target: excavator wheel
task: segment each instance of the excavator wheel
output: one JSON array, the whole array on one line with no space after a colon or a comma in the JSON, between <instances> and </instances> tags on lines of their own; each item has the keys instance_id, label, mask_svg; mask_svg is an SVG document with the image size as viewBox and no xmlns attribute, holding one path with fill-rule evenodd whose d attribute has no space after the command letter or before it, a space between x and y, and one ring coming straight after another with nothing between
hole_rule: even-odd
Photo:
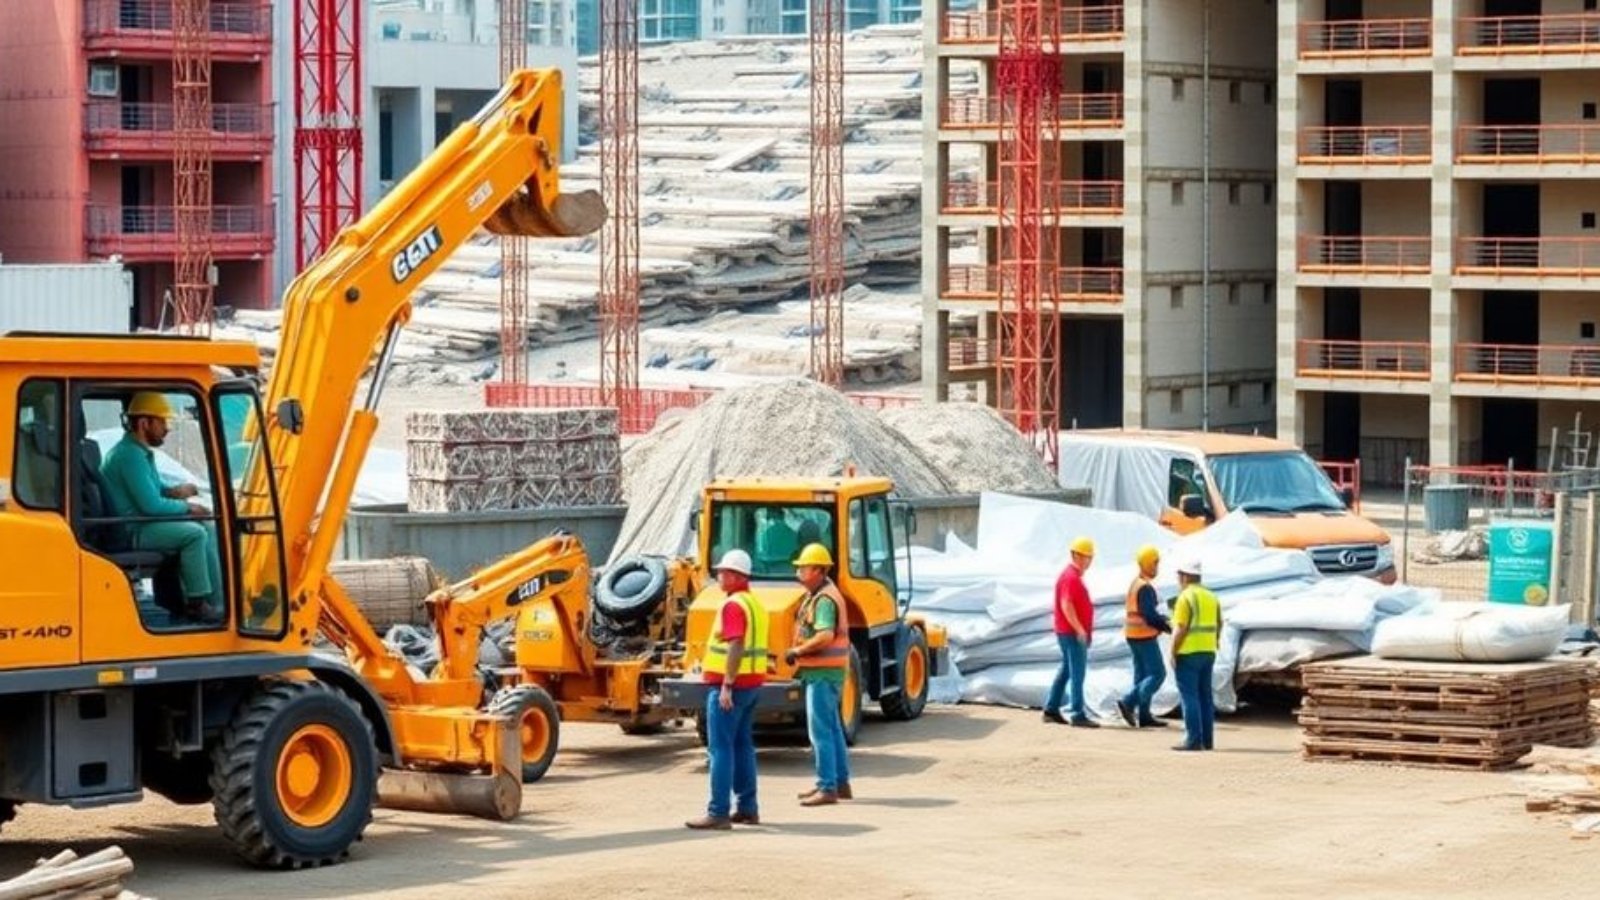
<instances>
[{"instance_id":1,"label":"excavator wheel","mask_svg":"<svg viewBox=\"0 0 1600 900\"><path fill-rule=\"evenodd\" d=\"M908 721L918 718L924 710L929 694L930 657L925 636L919 628L910 628L908 641L899 661L898 670L901 674L901 690L885 695L879 703L886 717L893 720Z\"/></svg>"},{"instance_id":2,"label":"excavator wheel","mask_svg":"<svg viewBox=\"0 0 1600 900\"><path fill-rule=\"evenodd\" d=\"M212 752L211 784L215 815L224 835L246 861L263 868L292 869L331 864L344 859L371 821L380 767L372 730L354 700L324 683L274 680L265 682L242 702Z\"/></svg>"},{"instance_id":3,"label":"excavator wheel","mask_svg":"<svg viewBox=\"0 0 1600 900\"><path fill-rule=\"evenodd\" d=\"M560 726L559 709L549 693L537 685L519 685L503 689L489 702L488 711L492 714L507 716L518 724L522 754L522 781L526 784L535 782L544 776L552 764L558 748Z\"/></svg>"}]
</instances>

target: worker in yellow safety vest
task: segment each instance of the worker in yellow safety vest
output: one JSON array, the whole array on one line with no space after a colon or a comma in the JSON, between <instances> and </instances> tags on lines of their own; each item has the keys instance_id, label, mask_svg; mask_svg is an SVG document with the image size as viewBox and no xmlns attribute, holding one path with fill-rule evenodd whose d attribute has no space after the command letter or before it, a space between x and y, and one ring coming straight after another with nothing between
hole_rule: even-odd
<instances>
[{"instance_id":1,"label":"worker in yellow safety vest","mask_svg":"<svg viewBox=\"0 0 1600 900\"><path fill-rule=\"evenodd\" d=\"M748 588L754 563L746 550L727 550L713 570L725 597L709 640L702 667L704 680L712 689L708 691L704 710L711 793L706 815L685 823L689 829L728 830L734 824L759 824L756 763L753 728L757 698L768 670L768 616ZM730 810L730 793L734 796L735 804Z\"/></svg>"},{"instance_id":2,"label":"worker in yellow safety vest","mask_svg":"<svg viewBox=\"0 0 1600 900\"><path fill-rule=\"evenodd\" d=\"M1218 639L1223 623L1221 607L1217 596L1201 584L1201 564L1196 558L1178 565L1180 593L1174 605L1173 623L1175 630L1172 646L1173 666L1180 696L1185 727L1185 741L1173 748L1182 751L1212 750L1215 712L1212 678L1218 647Z\"/></svg>"},{"instance_id":3,"label":"worker in yellow safety vest","mask_svg":"<svg viewBox=\"0 0 1600 900\"><path fill-rule=\"evenodd\" d=\"M1153 717L1150 703L1166 678L1158 638L1161 633L1171 633L1171 626L1160 611L1158 596L1153 584L1158 568L1160 556L1156 546L1144 545L1136 551L1135 558L1139 572L1128 589L1125 600L1126 609L1124 635L1133 660L1133 689L1117 701L1117 709L1129 727L1165 727L1166 723Z\"/></svg>"},{"instance_id":4,"label":"worker in yellow safety vest","mask_svg":"<svg viewBox=\"0 0 1600 900\"><path fill-rule=\"evenodd\" d=\"M848 619L845 601L829 575L834 563L828 548L815 542L804 547L794 561L798 579L807 592L797 612L796 633L797 644L785 653L786 662L798 667L798 676L804 686L808 733L813 748L817 780L813 790L800 794L801 806L821 806L852 798L847 747L840 699L850 683L850 643Z\"/></svg>"}]
</instances>

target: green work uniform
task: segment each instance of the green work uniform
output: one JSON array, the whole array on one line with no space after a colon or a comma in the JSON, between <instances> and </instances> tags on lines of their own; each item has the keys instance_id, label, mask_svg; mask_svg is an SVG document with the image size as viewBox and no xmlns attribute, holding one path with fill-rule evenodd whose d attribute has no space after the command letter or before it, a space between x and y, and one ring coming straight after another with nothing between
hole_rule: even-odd
<instances>
[{"instance_id":1,"label":"green work uniform","mask_svg":"<svg viewBox=\"0 0 1600 900\"><path fill-rule=\"evenodd\" d=\"M127 433L106 456L102 468L112 513L119 518L169 518L173 521L132 523L135 549L179 555L181 580L187 600L218 604L221 582L220 563L210 525L190 519L188 502L164 496L152 450Z\"/></svg>"},{"instance_id":2,"label":"green work uniform","mask_svg":"<svg viewBox=\"0 0 1600 900\"><path fill-rule=\"evenodd\" d=\"M838 621L837 605L831 597L820 593L807 598L803 603L816 603L812 622L809 626L802 617L798 627L802 641L811 639L817 632L836 629ZM846 669L839 667L799 669L798 676L802 682L819 681L826 681L841 685L845 683Z\"/></svg>"}]
</instances>

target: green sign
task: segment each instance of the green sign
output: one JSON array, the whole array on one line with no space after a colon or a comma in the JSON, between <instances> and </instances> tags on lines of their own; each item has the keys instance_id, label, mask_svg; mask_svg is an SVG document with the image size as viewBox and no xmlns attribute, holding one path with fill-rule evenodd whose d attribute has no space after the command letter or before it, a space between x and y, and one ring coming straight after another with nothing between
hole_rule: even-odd
<instances>
[{"instance_id":1,"label":"green sign","mask_svg":"<svg viewBox=\"0 0 1600 900\"><path fill-rule=\"evenodd\" d=\"M1549 602L1552 567L1553 531L1550 522L1510 520L1492 523L1489 529L1489 601L1533 605L1543 605Z\"/></svg>"}]
</instances>

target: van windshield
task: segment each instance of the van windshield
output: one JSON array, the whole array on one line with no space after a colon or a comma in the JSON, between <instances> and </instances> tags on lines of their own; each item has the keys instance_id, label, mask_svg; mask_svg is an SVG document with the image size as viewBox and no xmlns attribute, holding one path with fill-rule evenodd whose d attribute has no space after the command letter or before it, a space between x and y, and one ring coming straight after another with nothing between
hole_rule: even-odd
<instances>
[{"instance_id":1,"label":"van windshield","mask_svg":"<svg viewBox=\"0 0 1600 900\"><path fill-rule=\"evenodd\" d=\"M1209 462L1216 487L1228 509L1248 512L1274 512L1283 513L1344 510L1345 504L1322 469L1301 451L1281 451L1268 453L1235 454L1210 457Z\"/></svg>"}]
</instances>

